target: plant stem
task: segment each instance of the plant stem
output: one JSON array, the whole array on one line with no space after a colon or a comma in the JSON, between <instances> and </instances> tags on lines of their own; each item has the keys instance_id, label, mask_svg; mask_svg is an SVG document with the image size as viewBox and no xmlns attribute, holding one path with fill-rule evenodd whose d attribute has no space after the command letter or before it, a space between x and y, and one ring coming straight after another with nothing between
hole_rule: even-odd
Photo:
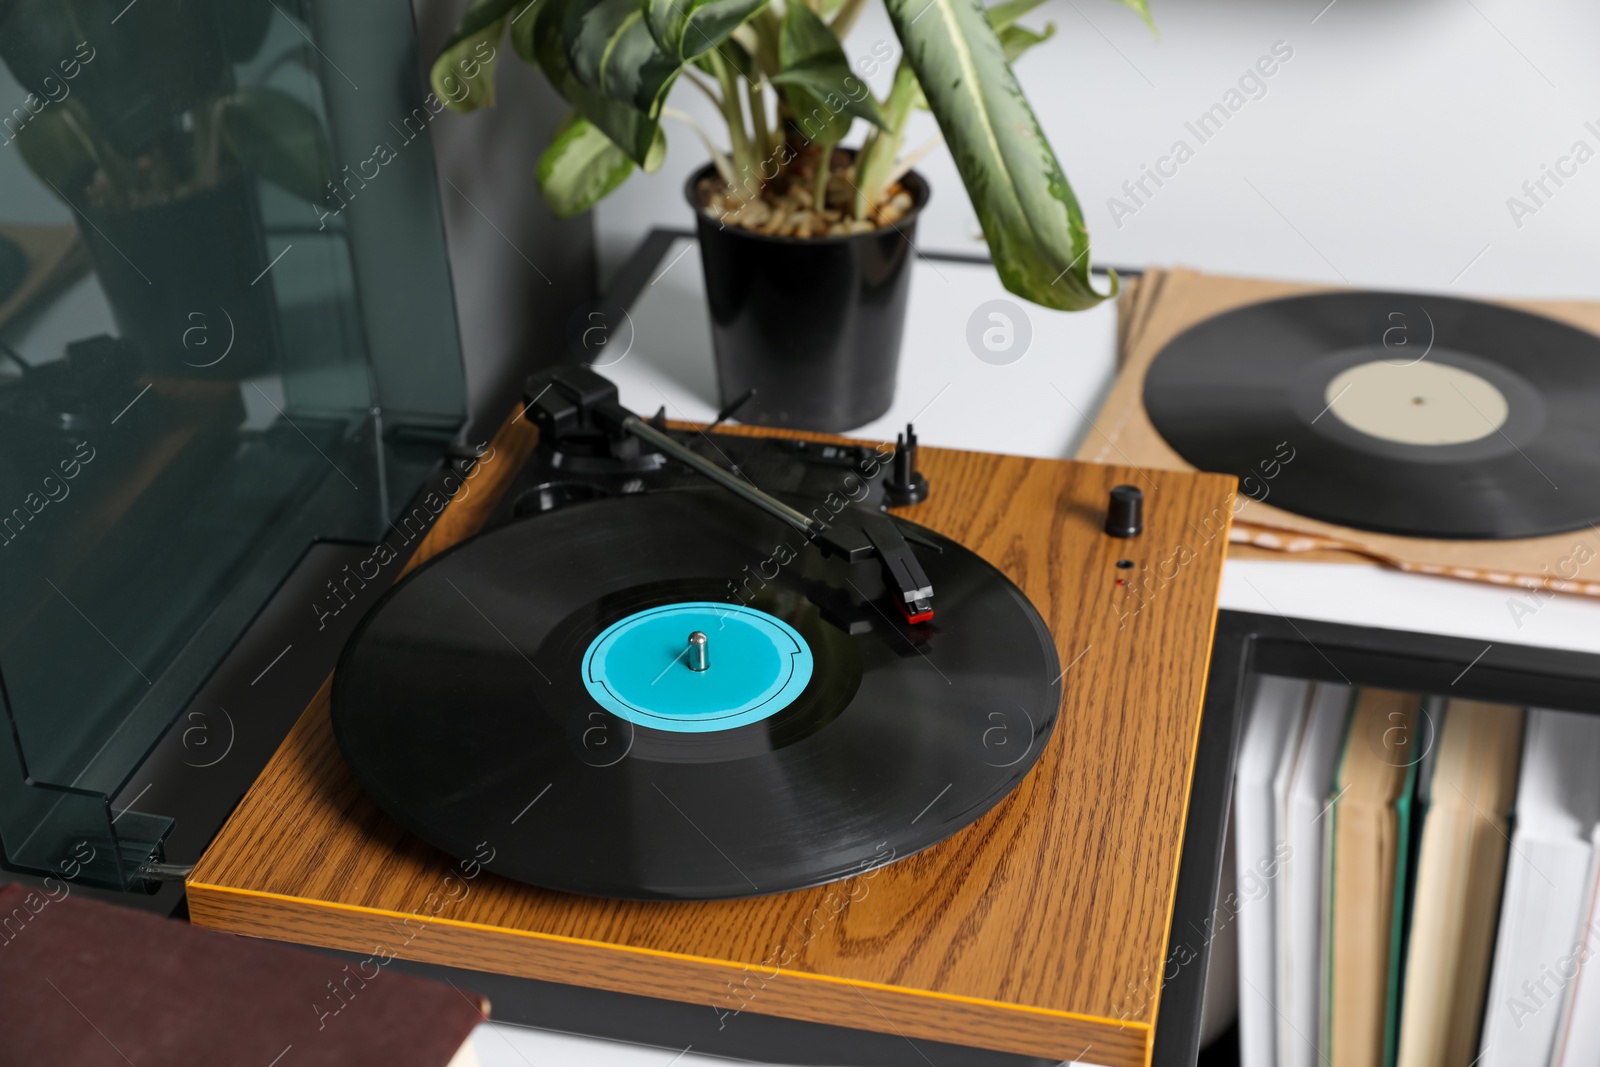
<instances>
[{"instance_id":1,"label":"plant stem","mask_svg":"<svg viewBox=\"0 0 1600 1067\"><path fill-rule=\"evenodd\" d=\"M828 26L837 38L842 42L847 36L866 5L866 0L845 0Z\"/></svg>"},{"instance_id":2,"label":"plant stem","mask_svg":"<svg viewBox=\"0 0 1600 1067\"><path fill-rule=\"evenodd\" d=\"M738 84L739 76L716 49L707 53L722 91L721 109L729 130L733 170L737 179L731 191L740 198L746 198L754 193L758 177L755 170L756 162L744 120Z\"/></svg>"},{"instance_id":3,"label":"plant stem","mask_svg":"<svg viewBox=\"0 0 1600 1067\"><path fill-rule=\"evenodd\" d=\"M888 122L887 129L876 129L858 156L857 183L854 211L855 218L865 218L882 199L891 179L896 160L904 140L905 128L920 90L916 76L903 54L897 68L889 96L883 108Z\"/></svg>"},{"instance_id":4,"label":"plant stem","mask_svg":"<svg viewBox=\"0 0 1600 1067\"><path fill-rule=\"evenodd\" d=\"M781 22L772 5L768 4L755 14L746 25L750 27L755 35L757 46L753 53L758 68L768 77L775 75L781 68L778 43L781 32Z\"/></svg>"},{"instance_id":5,"label":"plant stem","mask_svg":"<svg viewBox=\"0 0 1600 1067\"><path fill-rule=\"evenodd\" d=\"M818 140L817 145L819 152L814 178L813 207L815 211L820 212L826 208L826 194L830 173L830 164L835 144Z\"/></svg>"},{"instance_id":6,"label":"plant stem","mask_svg":"<svg viewBox=\"0 0 1600 1067\"><path fill-rule=\"evenodd\" d=\"M708 151L719 174L731 189L734 184L735 176L729 160L715 144L702 126L689 114L669 106L664 106L661 111L662 117L682 122L690 127L697 134Z\"/></svg>"},{"instance_id":7,"label":"plant stem","mask_svg":"<svg viewBox=\"0 0 1600 1067\"><path fill-rule=\"evenodd\" d=\"M768 121L765 96L762 85L750 79L745 84L748 108L750 112L754 129L754 149L758 157L758 163L765 164L772 154L774 147Z\"/></svg>"},{"instance_id":8,"label":"plant stem","mask_svg":"<svg viewBox=\"0 0 1600 1067\"><path fill-rule=\"evenodd\" d=\"M683 71L684 76L710 100L720 111L723 103L713 88L694 68L686 66Z\"/></svg>"},{"instance_id":9,"label":"plant stem","mask_svg":"<svg viewBox=\"0 0 1600 1067\"><path fill-rule=\"evenodd\" d=\"M66 125L91 158L99 171L104 174L111 189L114 203L118 197L127 197L129 184L125 176L129 169L99 133L89 116L72 102L66 102L61 105Z\"/></svg>"},{"instance_id":10,"label":"plant stem","mask_svg":"<svg viewBox=\"0 0 1600 1067\"><path fill-rule=\"evenodd\" d=\"M936 133L916 148L899 159L886 178L885 185L891 185L896 182L915 166L917 162L924 158L943 143L943 137L941 133Z\"/></svg>"},{"instance_id":11,"label":"plant stem","mask_svg":"<svg viewBox=\"0 0 1600 1067\"><path fill-rule=\"evenodd\" d=\"M216 100L207 106L203 104L195 109L193 113L195 127L194 140L196 151L196 176L198 185L202 188L211 188L217 184L221 170L222 135L221 114L228 100L224 97Z\"/></svg>"}]
</instances>

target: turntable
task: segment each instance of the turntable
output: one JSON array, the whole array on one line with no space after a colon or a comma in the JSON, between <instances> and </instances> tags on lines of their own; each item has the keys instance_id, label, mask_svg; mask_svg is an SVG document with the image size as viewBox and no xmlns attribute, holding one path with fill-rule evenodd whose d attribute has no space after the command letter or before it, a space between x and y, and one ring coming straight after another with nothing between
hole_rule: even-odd
<instances>
[{"instance_id":1,"label":"turntable","mask_svg":"<svg viewBox=\"0 0 1600 1067\"><path fill-rule=\"evenodd\" d=\"M1162 984L1176 966L1167 942L1233 487L1229 477L916 448L913 435L895 450L823 436L670 425L626 411L600 376L570 367L538 379L493 447L528 463L497 463L449 505L409 573L364 620L339 666L186 882L191 920L222 929L425 963L691 1006L717 1032L776 1016L943 1052L950 1063L981 1048L1009 1063L1148 1063ZM881 509L914 482L924 502Z\"/></svg>"}]
</instances>

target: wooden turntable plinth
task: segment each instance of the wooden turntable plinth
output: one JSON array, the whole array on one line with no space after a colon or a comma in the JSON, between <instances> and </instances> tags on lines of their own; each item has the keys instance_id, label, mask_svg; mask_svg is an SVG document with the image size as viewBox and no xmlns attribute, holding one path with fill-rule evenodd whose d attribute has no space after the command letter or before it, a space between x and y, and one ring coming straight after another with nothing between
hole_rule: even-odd
<instances>
[{"instance_id":1,"label":"wooden turntable plinth","mask_svg":"<svg viewBox=\"0 0 1600 1067\"><path fill-rule=\"evenodd\" d=\"M1049 1058L1127 1067L1148 1063L1160 993L1221 571L1234 499L1232 478L923 448L920 460L934 493L905 515L964 544L1012 577L1050 625L1065 672L1062 715L1036 767L1011 796L971 826L925 852L831 886L753 899L698 903L631 902L558 894L500 878L474 862L459 862L407 835L360 791L334 745L325 684L191 875L186 887L192 922L239 933L701 1004L718 1013L759 1013ZM500 458L467 496L451 503L418 555L433 554L477 529L533 441L533 428L517 421L496 438ZM1146 531L1135 539L1117 540L1101 532L1109 489L1125 482L1145 492ZM483 827L483 858L493 854L496 827Z\"/></svg>"}]
</instances>

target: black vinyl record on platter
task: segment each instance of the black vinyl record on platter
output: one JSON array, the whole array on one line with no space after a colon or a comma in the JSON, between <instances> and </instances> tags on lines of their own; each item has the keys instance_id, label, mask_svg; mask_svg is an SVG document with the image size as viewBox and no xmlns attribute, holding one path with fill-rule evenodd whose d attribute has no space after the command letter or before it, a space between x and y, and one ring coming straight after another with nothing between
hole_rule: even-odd
<instances>
[{"instance_id":1,"label":"black vinyl record on platter","mask_svg":"<svg viewBox=\"0 0 1600 1067\"><path fill-rule=\"evenodd\" d=\"M507 524L443 553L397 584L364 619L339 661L331 694L334 734L355 776L384 809L411 832L455 857L494 855L490 870L543 887L597 896L640 899L719 899L789 891L856 874L927 848L974 821L1013 790L1039 757L1060 710L1060 666L1051 634L1019 589L989 564L940 535L901 523L944 550L916 549L936 592L937 616L915 626L894 615L876 562L851 564L826 556L801 533L719 490L698 487L593 501ZM690 629L707 635L705 670L691 667Z\"/></svg>"},{"instance_id":2,"label":"black vinyl record on platter","mask_svg":"<svg viewBox=\"0 0 1600 1067\"><path fill-rule=\"evenodd\" d=\"M1151 363L1144 385L1144 404L1155 429L1183 458L1199 469L1238 476L1241 493L1309 518L1376 532L1443 539L1509 539L1542 536L1586 527L1600 519L1600 338L1574 327L1516 309L1445 297L1353 291L1299 296L1246 306L1197 324L1170 342Z\"/></svg>"}]
</instances>

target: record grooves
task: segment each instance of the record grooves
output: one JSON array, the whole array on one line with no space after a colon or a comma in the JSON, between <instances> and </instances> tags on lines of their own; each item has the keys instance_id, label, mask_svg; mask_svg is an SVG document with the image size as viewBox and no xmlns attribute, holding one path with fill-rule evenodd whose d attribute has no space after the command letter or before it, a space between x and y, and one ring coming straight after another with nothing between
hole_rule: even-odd
<instances>
[{"instance_id":1,"label":"record grooves","mask_svg":"<svg viewBox=\"0 0 1600 1067\"><path fill-rule=\"evenodd\" d=\"M1371 292L1307 294L1248 305L1199 323L1176 337L1154 358L1144 381L1144 405L1153 426L1171 447L1196 468L1238 476L1242 493L1300 515L1362 530L1438 539L1516 539L1584 529L1600 517L1600 338L1566 324L1515 309L1454 298Z\"/></svg>"},{"instance_id":2,"label":"record grooves","mask_svg":"<svg viewBox=\"0 0 1600 1067\"><path fill-rule=\"evenodd\" d=\"M493 835L496 872L549 888L593 895L645 899L710 899L784 892L852 875L931 846L973 821L1005 797L1031 768L1054 726L1061 696L1060 665L1049 630L1019 590L995 568L951 540L898 519L896 524L943 551L920 553L941 602L936 621L914 627L889 609L880 568L824 555L798 531L715 488L692 488L587 502L507 524L438 556L397 585L365 619L341 657L332 692L334 734L352 771L383 808L419 837L459 858ZM705 684L719 686L740 724L719 729L669 693L695 692L674 622L650 630L660 612L700 611L711 654ZM715 627L723 620L706 604L725 604L783 651L764 660ZM609 683L641 712L624 719L597 702L593 660L611 648L620 657ZM803 653L810 673L791 685L760 673ZM666 729L645 725L657 713L680 720Z\"/></svg>"}]
</instances>

